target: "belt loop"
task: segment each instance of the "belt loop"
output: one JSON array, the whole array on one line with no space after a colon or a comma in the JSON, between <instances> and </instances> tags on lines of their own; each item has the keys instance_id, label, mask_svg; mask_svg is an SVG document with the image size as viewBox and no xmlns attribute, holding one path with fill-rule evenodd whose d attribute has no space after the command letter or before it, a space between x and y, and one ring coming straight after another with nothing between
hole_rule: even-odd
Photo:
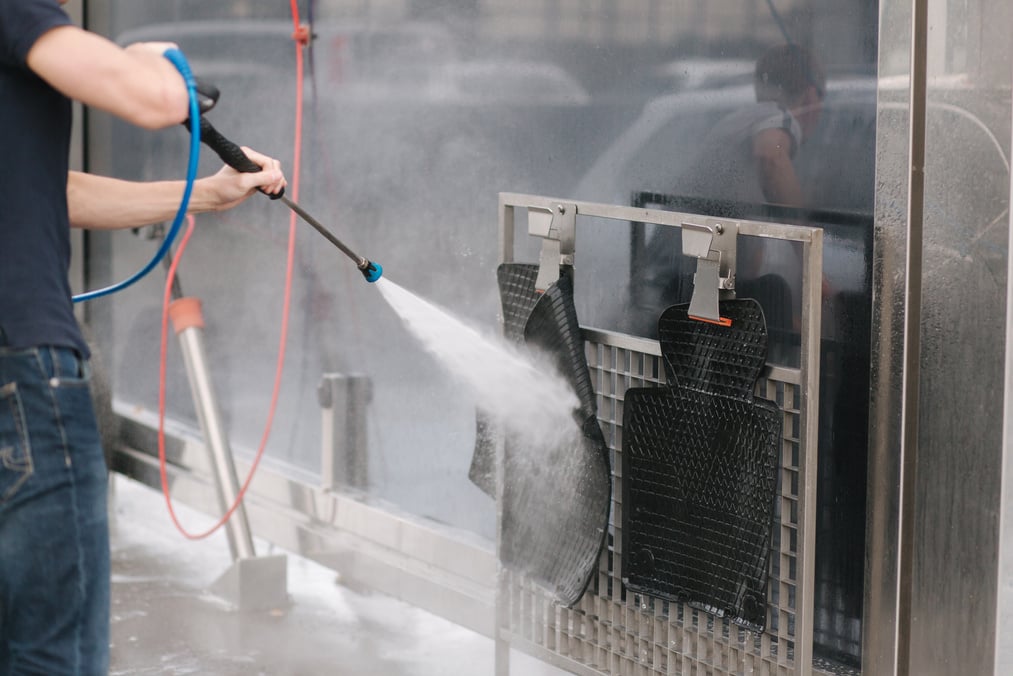
<instances>
[{"instance_id":1,"label":"belt loop","mask_svg":"<svg viewBox=\"0 0 1013 676\"><path fill-rule=\"evenodd\" d=\"M58 351L56 347L51 345L48 345L42 348L47 352L52 378L59 380L63 375Z\"/></svg>"},{"instance_id":2,"label":"belt loop","mask_svg":"<svg viewBox=\"0 0 1013 676\"><path fill-rule=\"evenodd\" d=\"M73 357L74 363L74 377L82 379L87 379L88 375L87 366L88 368L88 363L81 351L76 348L72 348L70 352Z\"/></svg>"}]
</instances>

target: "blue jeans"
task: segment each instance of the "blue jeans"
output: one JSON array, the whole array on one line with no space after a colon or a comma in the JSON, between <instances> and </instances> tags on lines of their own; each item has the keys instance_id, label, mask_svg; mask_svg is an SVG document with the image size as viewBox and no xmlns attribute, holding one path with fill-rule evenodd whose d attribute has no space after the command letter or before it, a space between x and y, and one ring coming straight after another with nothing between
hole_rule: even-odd
<instances>
[{"instance_id":1,"label":"blue jeans","mask_svg":"<svg viewBox=\"0 0 1013 676\"><path fill-rule=\"evenodd\" d=\"M107 474L89 388L89 366L72 348L46 347L18 350L3 346L0 332L0 675L90 676L108 674L110 569L107 503Z\"/></svg>"}]
</instances>

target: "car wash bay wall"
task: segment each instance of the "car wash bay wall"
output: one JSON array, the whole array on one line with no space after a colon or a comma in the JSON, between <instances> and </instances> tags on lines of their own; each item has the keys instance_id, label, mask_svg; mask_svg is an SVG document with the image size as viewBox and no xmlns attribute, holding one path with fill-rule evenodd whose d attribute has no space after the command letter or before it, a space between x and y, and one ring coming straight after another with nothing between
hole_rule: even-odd
<instances>
[{"instance_id":1,"label":"car wash bay wall","mask_svg":"<svg viewBox=\"0 0 1013 676\"><path fill-rule=\"evenodd\" d=\"M864 674L992 674L1001 626L995 606L1005 600L995 558L1004 553L1000 516L1003 508L1003 366L1006 354L1010 111L1010 28L1013 11L1006 0L881 0L879 41L880 117L877 134L877 179L873 370ZM565 13L579 4L544 0L533 13L528 2L477 2L480 38L515 28L518 37L540 31L553 38L564 34L598 44L618 43L645 30L661 45L676 40L664 27L692 25L700 31L729 22L715 3L597 3L572 9L587 20L570 21ZM921 5L927 13L928 98L923 228L913 231L907 201L910 182L909 107L913 6ZM89 0L85 14L95 29L112 35L135 24L112 11L110 0ZM100 123L91 125L87 145L91 168L110 167L109 156L119 151ZM845 4L816 0L808 10L802 2L774 2L788 19L799 22ZM103 237L89 239L89 267L98 278L111 255ZM144 3L144 22L184 19L188 3L164 3L163 16ZM814 44L852 34L834 21L814 24ZM411 13L410 2L355 2L377 11ZM656 7L658 21L623 21L644 6ZM281 134L249 134L234 120L227 130L268 143ZM842 45L836 63L859 62L866 46L850 55ZM761 40L777 39L776 26L765 20ZM338 15L342 2L320 2L322 12ZM921 294L912 301L907 294L913 280L920 282ZM905 365L905 349L913 344L919 352ZM282 18L288 3L270 3ZM246 2L252 13L269 4ZM902 511L902 488L912 497ZM756 26L745 13L743 27Z\"/></svg>"},{"instance_id":2,"label":"car wash bay wall","mask_svg":"<svg viewBox=\"0 0 1013 676\"><path fill-rule=\"evenodd\" d=\"M1003 505L1003 371L1007 317L1010 87L1010 43L996 33L1009 28L1013 8L1000 0L961 3L882 0L880 30L880 75L875 242L872 407L869 484L867 586L864 674L1009 673L994 668L995 654L1009 628L996 620L1000 515ZM911 66L924 66L927 77L924 135L911 132ZM912 144L924 143L924 196L909 205ZM912 23L924 11L926 43L924 65L912 57ZM953 107L958 100L964 110L957 115Z\"/></svg>"}]
</instances>

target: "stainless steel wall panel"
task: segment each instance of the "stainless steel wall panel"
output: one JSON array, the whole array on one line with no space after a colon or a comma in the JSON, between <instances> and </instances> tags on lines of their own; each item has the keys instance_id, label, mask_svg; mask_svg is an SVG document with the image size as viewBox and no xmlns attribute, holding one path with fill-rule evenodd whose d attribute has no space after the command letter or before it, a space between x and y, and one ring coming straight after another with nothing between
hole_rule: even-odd
<instances>
[{"instance_id":1,"label":"stainless steel wall panel","mask_svg":"<svg viewBox=\"0 0 1013 676\"><path fill-rule=\"evenodd\" d=\"M1009 4L984 0L969 3L881 2L880 117L877 132L877 176L873 372L870 464L865 669L875 674L993 673L994 646L1004 629L995 620L999 510L1004 451L999 422L1004 409L1001 365L1005 352L1010 102L1009 43L987 37L1011 20ZM911 125L912 82L925 81L924 196L912 190L915 205L904 206L919 165L908 139L920 136ZM917 52L917 38L927 42L925 59L896 57ZM920 284L922 293L907 293Z\"/></svg>"},{"instance_id":2,"label":"stainless steel wall panel","mask_svg":"<svg viewBox=\"0 0 1013 676\"><path fill-rule=\"evenodd\" d=\"M999 548L997 560L998 579L996 605L996 627L1013 627L1013 353L1011 349L1013 341L1013 293L1010 289L1013 275L1007 274L1005 354L1003 405L1002 444L1003 453L1001 475L999 517ZM994 674L1013 673L1013 642L1002 636L995 644ZM1013 237L1013 228L1007 234L1008 238ZM1009 192L1013 200L1013 183ZM1007 251L1012 248L1008 240Z\"/></svg>"}]
</instances>

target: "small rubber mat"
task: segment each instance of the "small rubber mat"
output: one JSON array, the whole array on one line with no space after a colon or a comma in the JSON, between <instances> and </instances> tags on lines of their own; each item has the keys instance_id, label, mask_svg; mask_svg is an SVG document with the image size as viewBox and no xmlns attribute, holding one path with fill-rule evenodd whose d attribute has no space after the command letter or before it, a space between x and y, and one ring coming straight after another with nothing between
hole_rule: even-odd
<instances>
[{"instance_id":1,"label":"small rubber mat","mask_svg":"<svg viewBox=\"0 0 1013 676\"><path fill-rule=\"evenodd\" d=\"M752 395L766 358L767 334L762 310L756 301L743 299L720 302L720 315L733 320L730 328L689 319L687 303L667 308L659 320L659 336L667 382L663 387L627 389L623 412L623 579L628 588L648 595L683 602L757 631L765 628L768 574L783 416L775 403Z\"/></svg>"}]
</instances>

